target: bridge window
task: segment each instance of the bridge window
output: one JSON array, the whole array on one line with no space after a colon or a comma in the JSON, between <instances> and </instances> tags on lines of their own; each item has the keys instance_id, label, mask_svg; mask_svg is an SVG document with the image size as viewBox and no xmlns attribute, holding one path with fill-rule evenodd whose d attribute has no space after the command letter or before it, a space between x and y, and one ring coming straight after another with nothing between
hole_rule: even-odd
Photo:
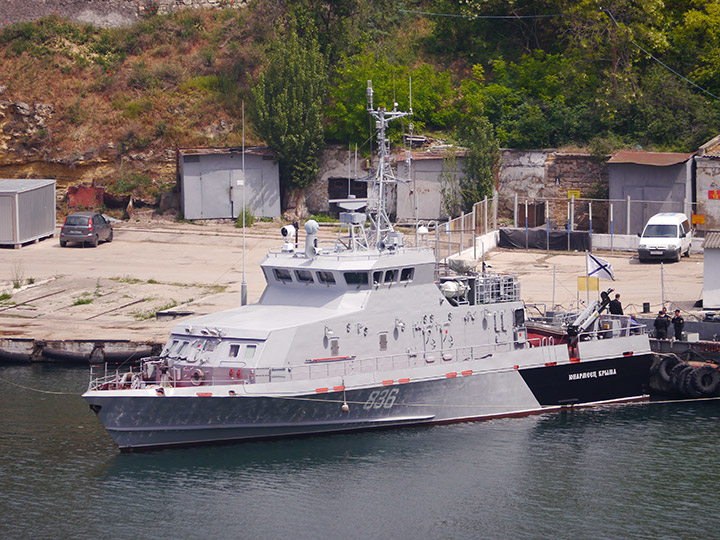
<instances>
[{"instance_id":1,"label":"bridge window","mask_svg":"<svg viewBox=\"0 0 720 540\"><path fill-rule=\"evenodd\" d=\"M311 271L305 270L298 270L294 273L296 273L296 277L299 282L306 283L312 283L314 282Z\"/></svg>"},{"instance_id":2,"label":"bridge window","mask_svg":"<svg viewBox=\"0 0 720 540\"><path fill-rule=\"evenodd\" d=\"M244 357L244 359L248 360L253 358L255 355L257 347L257 345L253 344L249 344L245 346Z\"/></svg>"},{"instance_id":3,"label":"bridge window","mask_svg":"<svg viewBox=\"0 0 720 540\"><path fill-rule=\"evenodd\" d=\"M317 275L319 282L327 284L335 284L336 282L335 278L332 272L326 271L319 271L318 270Z\"/></svg>"},{"instance_id":4,"label":"bridge window","mask_svg":"<svg viewBox=\"0 0 720 540\"><path fill-rule=\"evenodd\" d=\"M368 285L368 273L364 272L345 272L344 274L345 280L348 285Z\"/></svg>"},{"instance_id":5,"label":"bridge window","mask_svg":"<svg viewBox=\"0 0 720 540\"><path fill-rule=\"evenodd\" d=\"M405 268L401 270L400 279L401 282L408 282L412 280L413 278L414 272L414 268Z\"/></svg>"},{"instance_id":6,"label":"bridge window","mask_svg":"<svg viewBox=\"0 0 720 540\"><path fill-rule=\"evenodd\" d=\"M384 283L392 283L396 281L398 272L397 269L391 269L393 270L388 270L385 272Z\"/></svg>"},{"instance_id":7,"label":"bridge window","mask_svg":"<svg viewBox=\"0 0 720 540\"><path fill-rule=\"evenodd\" d=\"M382 281L382 271L375 271L377 272L373 272L373 284L375 285L379 285Z\"/></svg>"},{"instance_id":8,"label":"bridge window","mask_svg":"<svg viewBox=\"0 0 720 540\"><path fill-rule=\"evenodd\" d=\"M278 281L285 282L292 282L291 272L287 269L275 268L273 270L275 277Z\"/></svg>"}]
</instances>

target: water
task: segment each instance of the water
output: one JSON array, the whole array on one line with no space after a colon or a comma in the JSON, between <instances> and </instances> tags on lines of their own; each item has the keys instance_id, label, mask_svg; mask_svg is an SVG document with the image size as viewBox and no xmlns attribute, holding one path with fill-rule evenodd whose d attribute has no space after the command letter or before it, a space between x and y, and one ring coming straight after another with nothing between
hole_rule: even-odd
<instances>
[{"instance_id":1,"label":"water","mask_svg":"<svg viewBox=\"0 0 720 540\"><path fill-rule=\"evenodd\" d=\"M656 539L719 538L717 509L720 402L628 405L477 423L160 451L137 454L120 454L79 395L87 385L86 369L48 366L0 366L0 515L0 539L157 539L232 538L255 539L502 539L513 538L568 539ZM42 394L11 386L5 380L31 388L76 393L72 395Z\"/></svg>"}]
</instances>

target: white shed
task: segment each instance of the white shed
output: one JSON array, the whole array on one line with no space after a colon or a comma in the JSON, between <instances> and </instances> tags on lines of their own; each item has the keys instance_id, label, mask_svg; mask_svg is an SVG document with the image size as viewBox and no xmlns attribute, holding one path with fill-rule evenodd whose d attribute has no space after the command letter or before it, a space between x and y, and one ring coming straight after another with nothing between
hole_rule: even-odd
<instances>
[{"instance_id":1,"label":"white shed","mask_svg":"<svg viewBox=\"0 0 720 540\"><path fill-rule=\"evenodd\" d=\"M0 179L0 245L11 245L18 248L26 243L53 236L55 231L56 211L55 180L43 179Z\"/></svg>"},{"instance_id":2,"label":"white shed","mask_svg":"<svg viewBox=\"0 0 720 540\"><path fill-rule=\"evenodd\" d=\"M720 266L720 232L708 232L702 246L704 251L703 286L703 309L716 309L720 308L720 272L717 271Z\"/></svg>"}]
</instances>

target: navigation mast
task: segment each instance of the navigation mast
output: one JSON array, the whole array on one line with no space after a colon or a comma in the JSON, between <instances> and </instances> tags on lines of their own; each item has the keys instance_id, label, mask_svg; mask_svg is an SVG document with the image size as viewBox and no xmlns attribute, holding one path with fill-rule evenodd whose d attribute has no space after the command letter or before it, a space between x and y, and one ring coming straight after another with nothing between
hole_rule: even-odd
<instances>
[{"instance_id":1,"label":"navigation mast","mask_svg":"<svg viewBox=\"0 0 720 540\"><path fill-rule=\"evenodd\" d=\"M397 103L393 103L393 111L387 111L384 107L374 108L373 103L373 96L372 81L367 81L367 111L375 120L378 143L378 167L373 177L366 180L375 194L375 199L368 207L372 230L375 237L375 243L378 249L382 249L385 240L394 230L385 208L386 184L393 183L406 182L407 180L395 177L390 161L390 150L389 141L384 134L390 121L412 115L412 104L408 113L397 110Z\"/></svg>"}]
</instances>

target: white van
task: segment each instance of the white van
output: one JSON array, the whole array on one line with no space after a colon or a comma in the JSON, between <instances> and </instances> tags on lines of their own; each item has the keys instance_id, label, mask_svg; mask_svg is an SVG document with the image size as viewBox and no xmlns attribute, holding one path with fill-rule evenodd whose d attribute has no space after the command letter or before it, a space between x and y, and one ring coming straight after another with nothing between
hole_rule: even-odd
<instances>
[{"instance_id":1,"label":"white van","mask_svg":"<svg viewBox=\"0 0 720 540\"><path fill-rule=\"evenodd\" d=\"M654 259L668 259L680 261L681 256L689 256L692 239L692 231L687 216L681 213L659 213L649 219L640 237L638 249L639 261Z\"/></svg>"}]
</instances>

